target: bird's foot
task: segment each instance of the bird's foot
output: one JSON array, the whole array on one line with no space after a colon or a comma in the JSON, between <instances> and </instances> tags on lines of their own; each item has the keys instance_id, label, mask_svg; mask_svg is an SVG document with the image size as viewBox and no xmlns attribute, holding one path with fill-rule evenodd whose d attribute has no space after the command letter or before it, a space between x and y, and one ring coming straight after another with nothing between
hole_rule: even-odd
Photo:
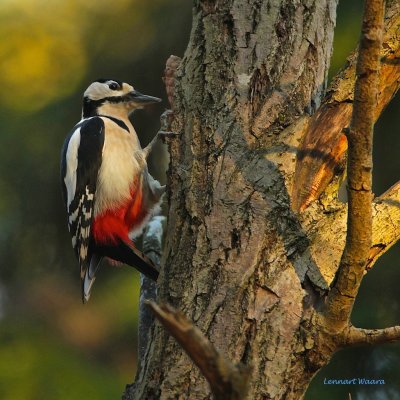
<instances>
[{"instance_id":1,"label":"bird's foot","mask_svg":"<svg viewBox=\"0 0 400 400\"><path fill-rule=\"evenodd\" d=\"M174 119L174 113L172 110L168 109L161 115L160 120L161 126L159 131L157 134L164 142L169 138L175 138L179 136L180 136L180 134L172 131L171 128L172 123Z\"/></svg>"},{"instance_id":2,"label":"bird's foot","mask_svg":"<svg viewBox=\"0 0 400 400\"><path fill-rule=\"evenodd\" d=\"M161 115L160 119L161 125L160 129L152 140L143 150L143 153L146 159L159 138L165 142L166 138L171 138L180 136L180 134L175 132L171 131L171 125L174 118L174 114L172 110L167 110Z\"/></svg>"},{"instance_id":3,"label":"bird's foot","mask_svg":"<svg viewBox=\"0 0 400 400\"><path fill-rule=\"evenodd\" d=\"M171 126L174 119L174 112L171 110L165 110L161 115L160 120L161 126L159 131L158 132L159 137L164 141L168 138L172 138L180 136L180 134L172 131Z\"/></svg>"}]
</instances>

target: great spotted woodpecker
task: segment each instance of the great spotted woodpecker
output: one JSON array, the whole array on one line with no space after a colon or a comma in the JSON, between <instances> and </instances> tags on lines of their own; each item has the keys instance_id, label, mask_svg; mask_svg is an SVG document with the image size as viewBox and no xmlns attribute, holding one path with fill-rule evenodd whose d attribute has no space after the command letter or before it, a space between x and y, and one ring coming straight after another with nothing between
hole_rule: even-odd
<instances>
[{"instance_id":1,"label":"great spotted woodpecker","mask_svg":"<svg viewBox=\"0 0 400 400\"><path fill-rule=\"evenodd\" d=\"M132 240L139 235L150 217L159 211L160 204L165 188L149 174L146 159L157 138L158 134L146 148L142 149L136 133L128 118L130 113L147 105L160 102L159 98L141 94L130 85L113 79L99 79L91 84L84 93L82 119L71 131L64 142L61 159L61 176L63 197L68 216L68 226L72 239L72 245L79 261L82 286L82 302L88 301L99 264L104 257L133 266L142 273L155 280L159 277L157 268L134 247Z\"/></svg>"}]
</instances>

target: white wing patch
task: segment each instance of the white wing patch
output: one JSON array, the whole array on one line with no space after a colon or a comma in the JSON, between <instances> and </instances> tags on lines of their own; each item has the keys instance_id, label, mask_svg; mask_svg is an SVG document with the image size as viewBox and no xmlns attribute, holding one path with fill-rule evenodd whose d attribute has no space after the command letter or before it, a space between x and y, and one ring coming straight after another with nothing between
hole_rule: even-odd
<instances>
[{"instance_id":1,"label":"white wing patch","mask_svg":"<svg viewBox=\"0 0 400 400\"><path fill-rule=\"evenodd\" d=\"M88 186L85 187L85 192L81 197L74 211L70 213L69 220L69 228L72 234L72 244L80 260L81 272L81 276L83 279L84 270L82 269L88 255L88 251L91 231L91 220L94 196L89 190Z\"/></svg>"},{"instance_id":2,"label":"white wing patch","mask_svg":"<svg viewBox=\"0 0 400 400\"><path fill-rule=\"evenodd\" d=\"M79 210L79 206L74 212L69 215L69 224L71 224L75 221L78 216Z\"/></svg>"},{"instance_id":3,"label":"white wing patch","mask_svg":"<svg viewBox=\"0 0 400 400\"><path fill-rule=\"evenodd\" d=\"M88 251L88 247L84 245L81 245L80 247L80 251L79 255L82 260L86 259Z\"/></svg>"},{"instance_id":4,"label":"white wing patch","mask_svg":"<svg viewBox=\"0 0 400 400\"><path fill-rule=\"evenodd\" d=\"M79 148L81 135L80 134L80 128L78 128L73 134L70 139L68 145L66 156L66 172L64 180L67 191L67 206L69 207L71 203L75 196L76 188L77 173L78 161L78 150ZM76 214L74 218L76 218Z\"/></svg>"}]
</instances>

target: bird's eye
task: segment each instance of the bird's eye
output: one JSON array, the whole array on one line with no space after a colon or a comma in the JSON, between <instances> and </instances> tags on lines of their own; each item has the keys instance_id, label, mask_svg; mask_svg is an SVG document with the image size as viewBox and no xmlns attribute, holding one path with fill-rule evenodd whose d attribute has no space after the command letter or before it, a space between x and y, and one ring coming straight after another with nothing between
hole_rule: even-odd
<instances>
[{"instance_id":1,"label":"bird's eye","mask_svg":"<svg viewBox=\"0 0 400 400\"><path fill-rule=\"evenodd\" d=\"M119 89L119 85L116 83L114 82L109 84L109 88L112 90L117 90Z\"/></svg>"}]
</instances>

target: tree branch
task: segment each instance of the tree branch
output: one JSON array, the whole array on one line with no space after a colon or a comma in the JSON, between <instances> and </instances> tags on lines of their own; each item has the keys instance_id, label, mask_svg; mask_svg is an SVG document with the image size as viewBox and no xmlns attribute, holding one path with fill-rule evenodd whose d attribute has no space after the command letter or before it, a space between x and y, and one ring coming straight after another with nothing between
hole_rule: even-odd
<instances>
[{"instance_id":1,"label":"tree branch","mask_svg":"<svg viewBox=\"0 0 400 400\"><path fill-rule=\"evenodd\" d=\"M242 365L234 365L223 357L197 327L196 327L178 311L166 304L159 305L152 301L148 301L147 303L155 314L157 318L193 360L207 380L217 400L234 400L244 399L247 391L247 386L249 374L249 369Z\"/></svg>"},{"instance_id":2,"label":"tree branch","mask_svg":"<svg viewBox=\"0 0 400 400\"><path fill-rule=\"evenodd\" d=\"M334 79L321 106L315 114L310 118L310 122L297 156L295 176L292 197L292 206L295 211L302 211L321 195L340 167L346 153L347 145L343 130L349 124L353 107L353 98L357 52L349 58L347 65ZM396 93L400 86L400 33L398 27L400 23L400 2L392 0L387 3L383 45L380 52L381 62L381 69L377 104L374 112L375 120L379 118L380 114Z\"/></svg>"},{"instance_id":3,"label":"tree branch","mask_svg":"<svg viewBox=\"0 0 400 400\"><path fill-rule=\"evenodd\" d=\"M377 260L393 245L400 239L400 181L399 181L374 201L372 240L372 246L370 250L366 267L367 270L371 269Z\"/></svg>"},{"instance_id":4,"label":"tree branch","mask_svg":"<svg viewBox=\"0 0 400 400\"><path fill-rule=\"evenodd\" d=\"M372 231L372 144L379 79L379 59L382 42L384 0L366 0L365 5L359 54L356 71L357 75L355 87L353 113L348 138L349 142L348 161L348 214L346 243L337 274L337 279L328 296L324 314L331 327L335 330L342 330L348 323L356 295L360 286L371 245Z\"/></svg>"},{"instance_id":5,"label":"tree branch","mask_svg":"<svg viewBox=\"0 0 400 400\"><path fill-rule=\"evenodd\" d=\"M400 340L400 326L396 326L382 329L363 329L352 326L349 329L345 338L344 346L349 346L362 345L369 344L367 345L381 344L391 342L395 342Z\"/></svg>"},{"instance_id":6,"label":"tree branch","mask_svg":"<svg viewBox=\"0 0 400 400\"><path fill-rule=\"evenodd\" d=\"M304 254L304 258L310 256L314 264L318 266L318 274L312 275L309 270L309 277L314 284L324 290L329 288L338 269L340 261L345 245L347 213L347 209L344 207L334 213L329 213L319 220L318 225L312 224L306 233L310 239L310 255ZM399 181L379 197L375 198L373 203L372 218L372 245L369 254L366 269L369 270L379 258L397 242L400 238L400 181Z\"/></svg>"},{"instance_id":7,"label":"tree branch","mask_svg":"<svg viewBox=\"0 0 400 400\"><path fill-rule=\"evenodd\" d=\"M157 291L156 283L142 274L141 273L140 280L139 315L138 328L138 366L134 383L126 385L125 391L122 396L122 400L132 400L134 397L136 386L143 369L143 365L145 361L145 357L149 342L149 335L151 327L154 325L154 317L146 305L146 301L156 299ZM155 265L159 266L161 253L163 230L162 224L165 219L163 216L155 216L150 221L146 227L143 236L143 252Z\"/></svg>"},{"instance_id":8,"label":"tree branch","mask_svg":"<svg viewBox=\"0 0 400 400\"><path fill-rule=\"evenodd\" d=\"M139 370L144 359L148 343L148 334L154 320L153 316L145 305L146 300L155 300L156 298L157 287L155 282L141 274L140 279L141 284L140 288L139 311L139 322L138 345L138 358ZM160 262L163 232L163 228L162 224L166 217L160 216L154 216L147 226L143 235L143 253L152 260L155 265L159 266Z\"/></svg>"}]
</instances>

